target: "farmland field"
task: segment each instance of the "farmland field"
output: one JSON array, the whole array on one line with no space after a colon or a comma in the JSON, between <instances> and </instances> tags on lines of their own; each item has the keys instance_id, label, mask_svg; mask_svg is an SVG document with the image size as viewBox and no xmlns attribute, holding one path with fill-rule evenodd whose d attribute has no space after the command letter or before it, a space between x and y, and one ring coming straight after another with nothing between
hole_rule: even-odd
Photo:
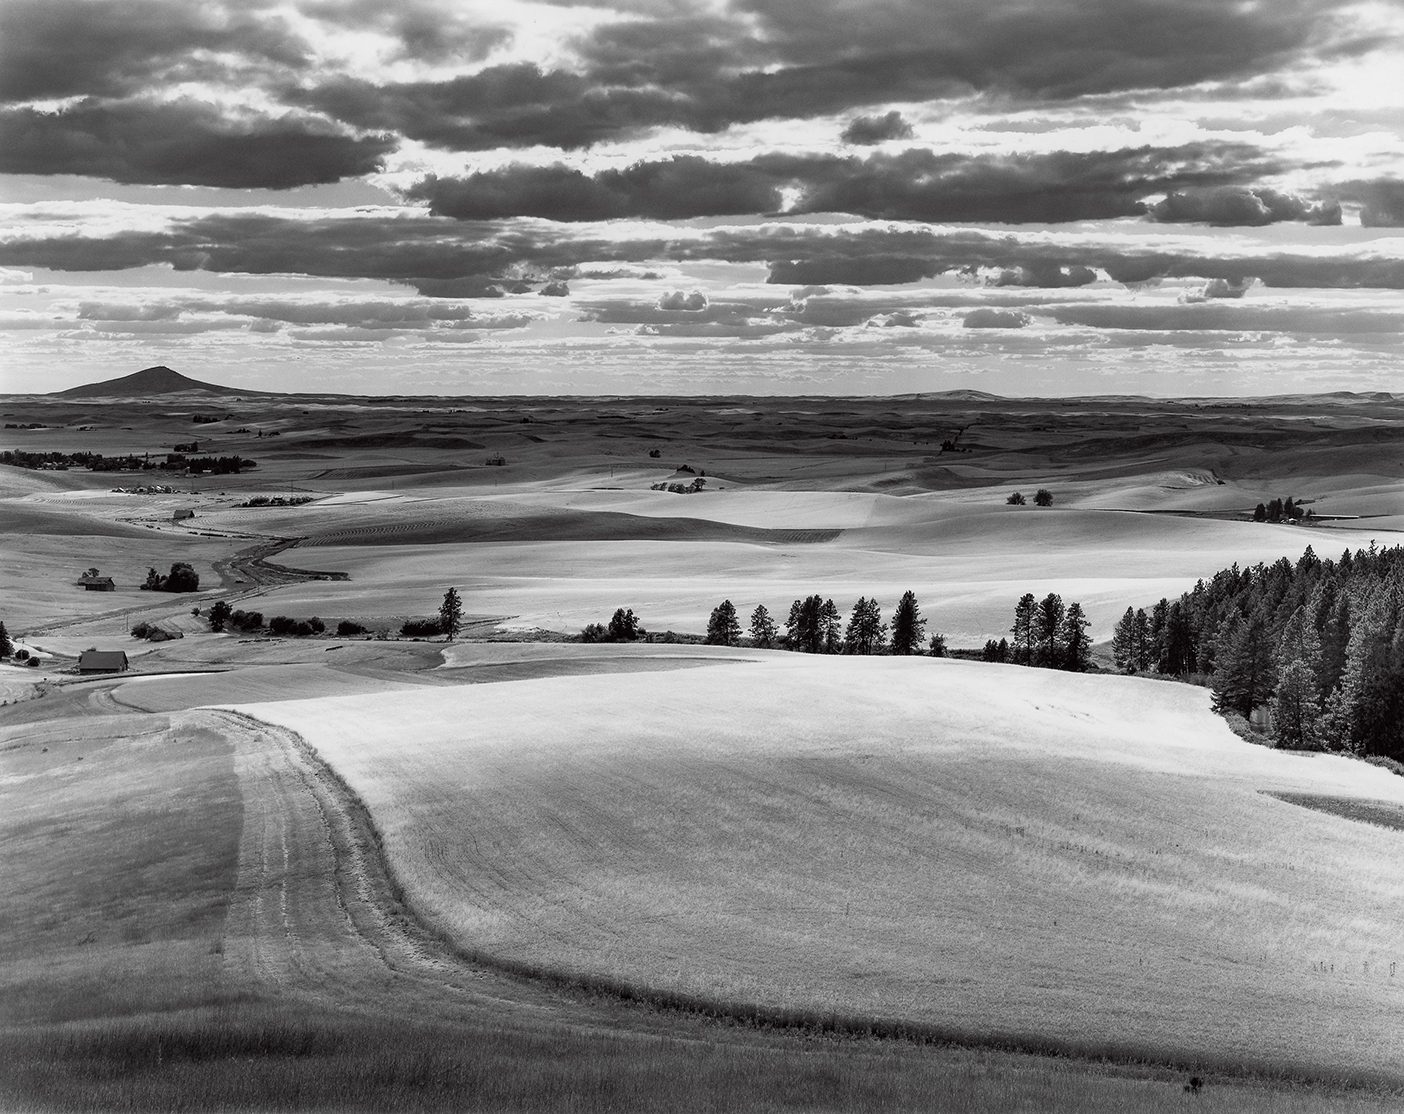
<instances>
[{"instance_id":1,"label":"farmland field","mask_svg":"<svg viewBox=\"0 0 1404 1114\"><path fill-rule=\"evenodd\" d=\"M181 480L178 492L117 492L154 477L0 467L0 620L40 667L0 663L0 884L11 897L0 935L0 1104L25 1108L892 1109L1119 1111L1184 1109L1188 1076L1207 1079L1197 1110L1392 1110L1404 1088L1401 850L1404 779L1347 757L1274 751L1237 737L1193 684L949 660L824 656L698 644L712 608L730 598L743 622L761 602L781 624L794 598L876 596L887 618L904 590L958 651L1006 634L1020 594L1056 592L1086 608L1099 662L1121 612L1177 595L1221 567L1404 542L1404 457L1380 432L1404 421L1399 404L1339 397L1244 404L920 397L907 400L355 400L228 400L238 419L201 430L221 450L258 458L246 474ZM194 399L93 404L19 395L4 400L26 449L68 449L81 421L89 446L153 456L187 435ZM209 628L217 600L240 610L325 621L310 638ZM404 620L433 614L448 585L462 593L465 625L456 642L400 636ZM1292 494L1320 513L1314 527L1251 522L1255 502ZM631 607L653 641L591 645L576 635ZM145 570L190 561L201 587L190 595L141 590ZM126 650L131 672L79 677L86 648ZM85 592L77 576L91 566L116 579L115 592ZM1051 508L1005 504L1043 486L1055 494ZM170 641L132 638L137 622L160 623ZM707 473L697 494L651 490ZM942 452L941 439L966 426L965 452Z\"/></svg>"}]
</instances>

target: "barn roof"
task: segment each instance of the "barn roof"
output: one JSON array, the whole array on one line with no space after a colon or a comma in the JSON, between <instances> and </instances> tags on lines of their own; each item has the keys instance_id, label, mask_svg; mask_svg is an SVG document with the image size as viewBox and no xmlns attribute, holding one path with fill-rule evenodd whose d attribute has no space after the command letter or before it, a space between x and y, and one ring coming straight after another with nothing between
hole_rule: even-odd
<instances>
[{"instance_id":1,"label":"barn roof","mask_svg":"<svg viewBox=\"0 0 1404 1114\"><path fill-rule=\"evenodd\" d=\"M79 669L127 669L128 661L125 651L117 650L106 650L88 649L81 652L79 656Z\"/></svg>"}]
</instances>

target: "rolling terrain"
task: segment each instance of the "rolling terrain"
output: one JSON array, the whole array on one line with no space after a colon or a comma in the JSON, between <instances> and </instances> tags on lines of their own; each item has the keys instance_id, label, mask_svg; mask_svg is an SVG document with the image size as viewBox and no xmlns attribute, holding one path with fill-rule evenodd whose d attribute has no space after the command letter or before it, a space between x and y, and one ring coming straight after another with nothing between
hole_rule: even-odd
<instances>
[{"instance_id":1,"label":"rolling terrain","mask_svg":"<svg viewBox=\"0 0 1404 1114\"><path fill-rule=\"evenodd\" d=\"M232 475L0 467L0 618L41 667L0 664L0 882L13 897L0 937L0 1099L23 1108L829 1109L1354 1111L1398 1108L1404 883L1398 873L1404 780L1345 757L1274 752L1237 739L1192 685L928 659L822 657L691 644L584 645L567 639L626 605L652 630L699 636L720 599L783 617L796 596L878 597L886 615L907 588L957 649L1003 635L1023 591L1081 600L1100 639L1128 605L1145 606L1227 566L1404 542L1404 403L1389 395L1225 400L1010 400L970 394L892 399L378 399L233 396L177 384L174 395L3 398L0 451L133 454L161 464L180 442L258 462ZM321 616L329 631L312 639L209 631L206 615L216 600L266 615ZM457 643L397 638L404 618L432 614L448 584L462 592L467 623ZM133 673L78 679L74 660L88 646L126 649ZM1312 527L1251 522L1254 503L1290 495L1316 512ZM200 573L193 595L141 591L145 571L180 560ZM157 621L183 638L150 644L127 634L137 620ZM85 592L76 579L89 566L115 578L114 592ZM1009 492L1053 491L1053 507L1007 506ZM363 622L370 637L333 637L339 619ZM698 494L652 490L706 475ZM1181 1086L1194 1073L1209 1083L1193 1101Z\"/></svg>"}]
</instances>

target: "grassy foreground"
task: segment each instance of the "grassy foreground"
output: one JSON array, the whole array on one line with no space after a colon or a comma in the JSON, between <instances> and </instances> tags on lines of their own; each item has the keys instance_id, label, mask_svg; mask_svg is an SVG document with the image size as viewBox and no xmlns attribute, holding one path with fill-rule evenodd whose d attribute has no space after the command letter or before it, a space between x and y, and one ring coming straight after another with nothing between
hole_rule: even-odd
<instances>
[{"instance_id":1,"label":"grassy foreground","mask_svg":"<svg viewBox=\"0 0 1404 1114\"><path fill-rule=\"evenodd\" d=\"M344 886L340 905L317 867L328 836L287 821L274 834L289 854L275 870L283 924L297 939L299 961L270 980L230 959L252 943L239 935L237 911L259 895L246 892L252 797L245 795L256 755L198 712L192 716L99 716L0 728L0 885L7 899L0 925L0 1109L23 1111L190 1110L418 1110L707 1111L746 1110L1356 1111L1390 1109L1386 1097L1215 1081L1196 1100L1182 1091L1183 1075L967 1049L760 1031L549 990L467 968L445 973L461 990L456 996L402 968L388 972L348 926L369 916ZM366 903L394 913L385 878L369 877ZM254 950L289 943L265 938Z\"/></svg>"}]
</instances>

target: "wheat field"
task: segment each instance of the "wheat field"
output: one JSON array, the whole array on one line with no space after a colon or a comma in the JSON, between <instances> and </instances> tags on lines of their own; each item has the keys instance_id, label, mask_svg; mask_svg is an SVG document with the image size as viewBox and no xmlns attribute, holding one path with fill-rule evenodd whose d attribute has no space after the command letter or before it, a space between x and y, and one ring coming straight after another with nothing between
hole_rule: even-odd
<instances>
[{"instance_id":1,"label":"wheat field","mask_svg":"<svg viewBox=\"0 0 1404 1114\"><path fill-rule=\"evenodd\" d=\"M300 732L367 803L381 831L390 862L416 909L468 951L519 967L696 999L929 1027L931 1032L1016 1045L1354 1079L1400 1079L1404 882L1397 869L1404 834L1301 807L1267 794L1293 791L1404 803L1404 783L1377 768L1336 757L1285 754L1243 744L1209 711L1206 691L1136 678L1083 676L953 661L754 655L758 660L674 673L555 678L244 706L241 710Z\"/></svg>"}]
</instances>

